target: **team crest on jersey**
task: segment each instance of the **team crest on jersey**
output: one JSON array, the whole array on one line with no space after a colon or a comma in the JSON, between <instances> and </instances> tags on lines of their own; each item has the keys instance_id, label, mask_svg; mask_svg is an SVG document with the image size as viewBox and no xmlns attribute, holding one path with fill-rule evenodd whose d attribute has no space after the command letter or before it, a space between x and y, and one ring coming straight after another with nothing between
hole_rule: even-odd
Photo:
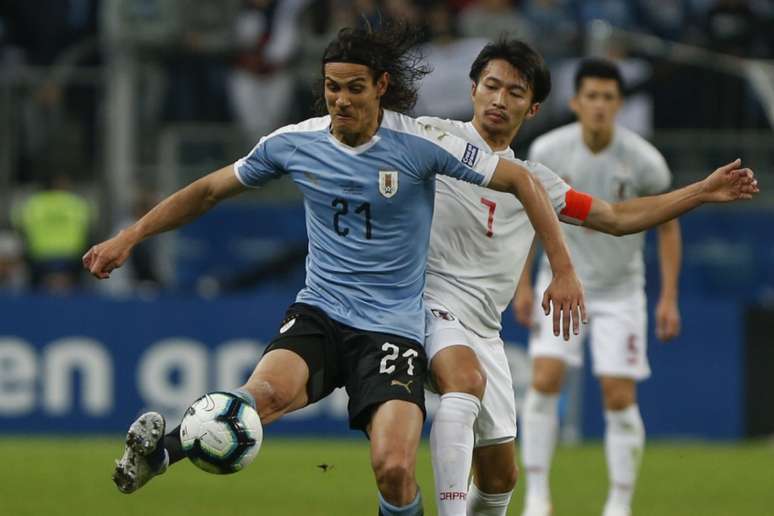
<instances>
[{"instance_id":1,"label":"team crest on jersey","mask_svg":"<svg viewBox=\"0 0 774 516\"><path fill-rule=\"evenodd\" d=\"M471 168L475 166L476 161L479 151L477 147L467 142L466 148L461 161L464 164Z\"/></svg>"},{"instance_id":2,"label":"team crest on jersey","mask_svg":"<svg viewBox=\"0 0 774 516\"><path fill-rule=\"evenodd\" d=\"M391 198L397 193L399 184L398 181L399 176L397 171L379 171L379 190L382 195L387 198Z\"/></svg>"},{"instance_id":3,"label":"team crest on jersey","mask_svg":"<svg viewBox=\"0 0 774 516\"><path fill-rule=\"evenodd\" d=\"M280 334L284 334L286 332L294 325L296 321L296 317L294 317L284 322L279 331Z\"/></svg>"},{"instance_id":4,"label":"team crest on jersey","mask_svg":"<svg viewBox=\"0 0 774 516\"><path fill-rule=\"evenodd\" d=\"M455 321L455 319L453 315L448 312L441 310L435 309L431 309L431 312L436 318L441 319L448 321Z\"/></svg>"}]
</instances>

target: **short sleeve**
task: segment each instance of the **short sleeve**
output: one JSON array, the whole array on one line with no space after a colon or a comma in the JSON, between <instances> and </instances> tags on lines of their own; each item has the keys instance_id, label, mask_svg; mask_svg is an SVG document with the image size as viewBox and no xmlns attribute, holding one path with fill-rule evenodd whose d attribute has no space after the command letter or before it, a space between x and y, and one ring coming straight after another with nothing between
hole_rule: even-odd
<instances>
[{"instance_id":1,"label":"short sleeve","mask_svg":"<svg viewBox=\"0 0 774 516\"><path fill-rule=\"evenodd\" d=\"M273 179L277 179L286 172L285 165L292 151L292 144L287 135L270 135L262 138L254 148L245 156L234 163L234 171L237 178L243 185L253 188L258 188Z\"/></svg>"},{"instance_id":2,"label":"short sleeve","mask_svg":"<svg viewBox=\"0 0 774 516\"><path fill-rule=\"evenodd\" d=\"M545 140L542 138L537 138L530 146L528 152L528 160L531 162L539 162L541 163L546 161L546 154L545 150L547 146L545 144Z\"/></svg>"},{"instance_id":3,"label":"short sleeve","mask_svg":"<svg viewBox=\"0 0 774 516\"><path fill-rule=\"evenodd\" d=\"M426 163L429 168L430 173L438 173L483 186L488 186L499 160L498 156L486 152L478 147L432 123L418 122L417 127L418 135L429 145L431 150L425 156L432 161ZM422 120L429 120L424 116Z\"/></svg>"},{"instance_id":4,"label":"short sleeve","mask_svg":"<svg viewBox=\"0 0 774 516\"><path fill-rule=\"evenodd\" d=\"M571 188L568 184L549 168L539 163L530 160L521 163L541 184L548 195L554 209L558 214L565 208L566 200L566 194Z\"/></svg>"},{"instance_id":5,"label":"short sleeve","mask_svg":"<svg viewBox=\"0 0 774 516\"><path fill-rule=\"evenodd\" d=\"M639 195L653 195L662 193L670 188L672 181L672 176L665 159L657 149L648 143L646 149L642 153L640 165L638 172L639 184Z\"/></svg>"}]
</instances>

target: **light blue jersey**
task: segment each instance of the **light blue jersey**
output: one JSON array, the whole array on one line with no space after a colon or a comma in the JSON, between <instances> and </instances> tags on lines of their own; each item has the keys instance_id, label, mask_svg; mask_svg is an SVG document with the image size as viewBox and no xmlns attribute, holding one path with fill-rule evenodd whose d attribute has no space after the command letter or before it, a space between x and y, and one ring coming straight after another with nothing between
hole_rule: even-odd
<instances>
[{"instance_id":1,"label":"light blue jersey","mask_svg":"<svg viewBox=\"0 0 774 516\"><path fill-rule=\"evenodd\" d=\"M329 132L330 116L313 118L296 125L286 126L261 139L254 149L234 165L236 176L245 186L256 187L288 173L303 193L309 246L306 268L306 286L298 293L297 300L320 308L334 320L358 329L395 334L423 343L425 322L422 298L431 222L433 214L436 172L481 185L487 185L499 159L458 138L396 112L384 111L381 127L369 142L354 148L340 142Z\"/></svg>"}]
</instances>

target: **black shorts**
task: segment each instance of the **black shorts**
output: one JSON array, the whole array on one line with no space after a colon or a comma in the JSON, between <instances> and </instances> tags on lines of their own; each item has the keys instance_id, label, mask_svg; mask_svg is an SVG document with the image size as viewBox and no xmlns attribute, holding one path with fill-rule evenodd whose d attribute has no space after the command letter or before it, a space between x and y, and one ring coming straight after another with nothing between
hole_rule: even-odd
<instances>
[{"instance_id":1,"label":"black shorts","mask_svg":"<svg viewBox=\"0 0 774 516\"><path fill-rule=\"evenodd\" d=\"M424 385L427 373L427 359L423 346L411 339L391 334L359 330L333 320L321 309L302 303L294 303L289 308L281 325L279 333L270 343L264 354L276 349L288 349L300 355L308 365L310 377L307 386L307 393L310 404L321 400L338 387L345 387L349 397L348 407L350 428L365 430L371 419L373 411L381 404L390 400L403 400L415 403L422 410L423 418L426 414L424 402Z\"/></svg>"}]
</instances>

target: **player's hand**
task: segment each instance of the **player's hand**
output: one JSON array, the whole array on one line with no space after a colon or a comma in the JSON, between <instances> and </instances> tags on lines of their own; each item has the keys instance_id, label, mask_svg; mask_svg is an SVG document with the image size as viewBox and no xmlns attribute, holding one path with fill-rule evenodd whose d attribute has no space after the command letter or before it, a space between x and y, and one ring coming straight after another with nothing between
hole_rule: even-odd
<instances>
[{"instance_id":1,"label":"player's hand","mask_svg":"<svg viewBox=\"0 0 774 516\"><path fill-rule=\"evenodd\" d=\"M123 231L114 237L90 248L82 258L82 262L85 268L95 277L99 279L106 279L110 277L110 273L115 269L121 266L127 259L135 243L127 236L126 232Z\"/></svg>"},{"instance_id":2,"label":"player's hand","mask_svg":"<svg viewBox=\"0 0 774 516\"><path fill-rule=\"evenodd\" d=\"M580 281L573 270L566 272L555 274L551 283L546 290L543 297L542 306L546 316L550 315L553 307L553 331L555 336L560 336L560 328L565 341L570 339L570 324L572 320L573 335L579 335L581 321L585 324L587 320L583 289Z\"/></svg>"},{"instance_id":3,"label":"player's hand","mask_svg":"<svg viewBox=\"0 0 774 516\"><path fill-rule=\"evenodd\" d=\"M736 160L715 170L715 171L702 181L702 194L705 202L727 202L739 200L748 200L759 192L757 181L752 170L747 168L741 168L741 159Z\"/></svg>"},{"instance_id":4,"label":"player's hand","mask_svg":"<svg viewBox=\"0 0 774 516\"><path fill-rule=\"evenodd\" d=\"M679 336L681 329L681 319L679 309L676 300L661 298L657 304L655 313L656 317L656 335L659 340L665 342Z\"/></svg>"},{"instance_id":5,"label":"player's hand","mask_svg":"<svg viewBox=\"0 0 774 516\"><path fill-rule=\"evenodd\" d=\"M517 290L512 302L513 312L518 323L527 328L531 328L533 323L532 319L534 298L534 292L531 285L520 285Z\"/></svg>"}]
</instances>

